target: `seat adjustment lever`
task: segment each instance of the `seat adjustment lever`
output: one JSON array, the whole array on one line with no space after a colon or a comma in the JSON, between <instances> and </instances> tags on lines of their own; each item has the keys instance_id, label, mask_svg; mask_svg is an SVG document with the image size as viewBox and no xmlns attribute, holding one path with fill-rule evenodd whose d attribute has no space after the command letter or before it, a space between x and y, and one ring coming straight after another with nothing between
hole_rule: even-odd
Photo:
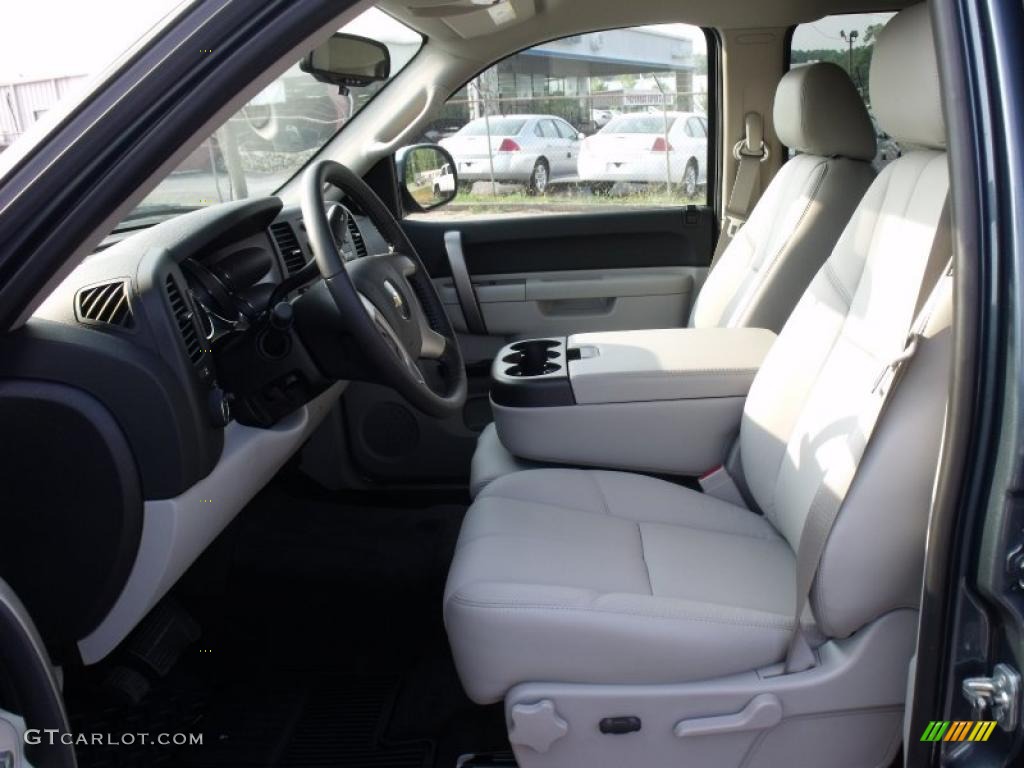
<instances>
[{"instance_id":1,"label":"seat adjustment lever","mask_svg":"<svg viewBox=\"0 0 1024 768\"><path fill-rule=\"evenodd\" d=\"M678 738L682 738L767 729L776 726L782 719L782 709L778 698L773 694L766 693L755 696L740 712L733 714L681 720L674 726L674 735Z\"/></svg>"}]
</instances>

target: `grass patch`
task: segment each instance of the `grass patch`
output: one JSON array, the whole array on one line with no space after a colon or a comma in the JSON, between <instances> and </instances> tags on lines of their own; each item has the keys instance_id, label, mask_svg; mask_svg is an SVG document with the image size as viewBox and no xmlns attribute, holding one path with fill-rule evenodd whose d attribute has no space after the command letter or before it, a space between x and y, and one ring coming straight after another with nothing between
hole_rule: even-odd
<instances>
[{"instance_id":1,"label":"grass patch","mask_svg":"<svg viewBox=\"0 0 1024 768\"><path fill-rule=\"evenodd\" d=\"M663 186L629 187L625 185L618 185L607 192L597 193L584 186L569 186L553 187L543 195L529 195L524 188L499 187L498 194L483 191L490 183L483 182L474 184L472 191L460 191L457 197L444 209L453 214L491 215L505 213L570 213L602 210L630 209L650 207L675 207L687 205L706 205L706 197L703 191L689 198L676 188L668 192Z\"/></svg>"}]
</instances>

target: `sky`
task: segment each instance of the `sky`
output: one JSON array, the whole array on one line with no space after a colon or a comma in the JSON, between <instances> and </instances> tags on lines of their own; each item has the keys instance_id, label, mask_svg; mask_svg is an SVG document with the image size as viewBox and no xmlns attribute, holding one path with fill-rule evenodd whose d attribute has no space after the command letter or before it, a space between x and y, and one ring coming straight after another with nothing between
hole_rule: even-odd
<instances>
[{"instance_id":1,"label":"sky","mask_svg":"<svg viewBox=\"0 0 1024 768\"><path fill-rule=\"evenodd\" d=\"M0 83L70 75L90 75L98 73L169 13L186 4L183 0L6 0L0 27ZM696 27L673 25L681 36L693 39L695 53L703 53L705 49L704 37ZM366 29L352 29L358 33L371 31ZM53 25L54 19L60 19L60 24Z\"/></svg>"},{"instance_id":2,"label":"sky","mask_svg":"<svg viewBox=\"0 0 1024 768\"><path fill-rule=\"evenodd\" d=\"M168 13L184 3L180 0L5 0L0 27L0 83L67 75L90 75L99 72L142 36Z\"/></svg>"},{"instance_id":3,"label":"sky","mask_svg":"<svg viewBox=\"0 0 1024 768\"><path fill-rule=\"evenodd\" d=\"M828 17L813 22L799 25L794 33L792 48L800 50L833 49L838 50L846 50L848 44L842 39L841 32L855 30L861 36L870 24L884 24L894 13L864 13Z\"/></svg>"},{"instance_id":4,"label":"sky","mask_svg":"<svg viewBox=\"0 0 1024 768\"><path fill-rule=\"evenodd\" d=\"M702 54L706 53L706 39L703 30L699 27L689 24L664 24L660 25L652 25L640 28L645 29L654 29L684 39L689 39L692 43L692 49L694 54Z\"/></svg>"},{"instance_id":5,"label":"sky","mask_svg":"<svg viewBox=\"0 0 1024 768\"><path fill-rule=\"evenodd\" d=\"M65 75L91 75L100 71L167 14L186 4L180 0L7 0L0 29L0 83ZM885 22L892 14L879 13L832 17L799 26L794 38L794 47L802 49L823 48L846 49L839 31L855 29L862 33L869 24ZM679 35L693 40L695 54L705 51L704 37L697 28L686 25L671 25Z\"/></svg>"}]
</instances>

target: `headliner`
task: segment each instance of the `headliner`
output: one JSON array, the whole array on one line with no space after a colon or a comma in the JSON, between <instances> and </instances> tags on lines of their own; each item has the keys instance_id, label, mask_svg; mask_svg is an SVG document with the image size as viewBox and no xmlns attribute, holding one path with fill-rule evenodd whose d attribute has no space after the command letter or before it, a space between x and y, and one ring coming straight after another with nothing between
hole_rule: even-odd
<instances>
[{"instance_id":1,"label":"headliner","mask_svg":"<svg viewBox=\"0 0 1024 768\"><path fill-rule=\"evenodd\" d=\"M862 0L740 0L630 0L509 0L516 11L517 19L501 26L494 25L486 8L472 5L472 0L380 0L379 7L425 35L435 45L461 57L489 61L538 43L580 33L647 24L685 23L722 29L757 29L787 27L833 14L898 10L909 4L904 1L882 1L867 4ZM423 14L447 14L441 18Z\"/></svg>"}]
</instances>

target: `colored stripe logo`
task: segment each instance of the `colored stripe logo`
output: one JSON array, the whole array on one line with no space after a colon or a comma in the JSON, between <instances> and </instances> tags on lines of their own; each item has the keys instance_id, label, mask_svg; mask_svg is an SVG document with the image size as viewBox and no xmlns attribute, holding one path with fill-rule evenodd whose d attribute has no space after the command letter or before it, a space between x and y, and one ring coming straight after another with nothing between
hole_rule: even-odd
<instances>
[{"instance_id":1,"label":"colored stripe logo","mask_svg":"<svg viewBox=\"0 0 1024 768\"><path fill-rule=\"evenodd\" d=\"M930 721L920 740L931 742L941 741L960 742L964 741L983 742L989 739L996 725L996 721Z\"/></svg>"}]
</instances>

